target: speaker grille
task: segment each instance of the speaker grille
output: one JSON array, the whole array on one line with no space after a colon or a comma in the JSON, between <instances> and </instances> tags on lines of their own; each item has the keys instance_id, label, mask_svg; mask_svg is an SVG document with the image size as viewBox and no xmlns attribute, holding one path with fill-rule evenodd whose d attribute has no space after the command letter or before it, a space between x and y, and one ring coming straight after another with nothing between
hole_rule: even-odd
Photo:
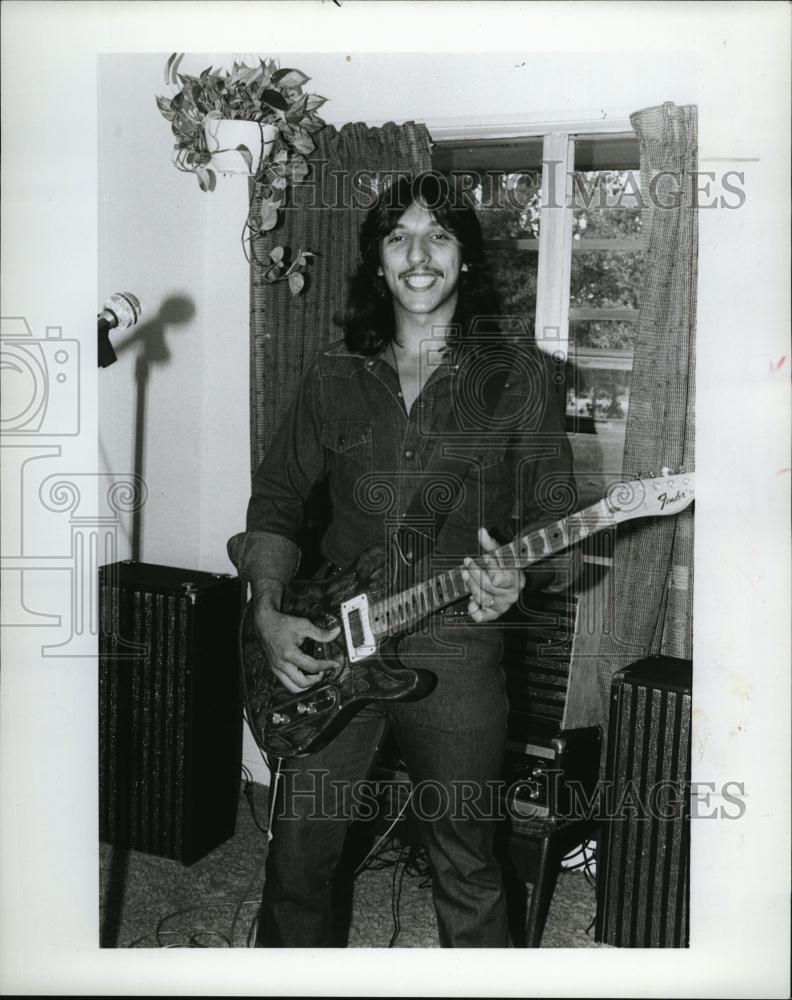
<instances>
[{"instance_id":1,"label":"speaker grille","mask_svg":"<svg viewBox=\"0 0 792 1000\"><path fill-rule=\"evenodd\" d=\"M570 665L579 598L574 592L560 594L531 594L523 605L504 617L504 664L509 705L509 740L515 742L540 742L546 745L561 729L569 682Z\"/></svg>"},{"instance_id":2,"label":"speaker grille","mask_svg":"<svg viewBox=\"0 0 792 1000\"><path fill-rule=\"evenodd\" d=\"M690 773L691 663L666 657L653 657L627 668L614 678L611 695L607 765L608 819L600 852L596 940L627 947L682 947L688 944L689 888L689 817L687 791Z\"/></svg>"},{"instance_id":3,"label":"speaker grille","mask_svg":"<svg viewBox=\"0 0 792 1000\"><path fill-rule=\"evenodd\" d=\"M232 835L235 825L241 762L241 712L237 634L240 609L240 581L194 571L122 562L100 569L99 754L100 841L190 863Z\"/></svg>"}]
</instances>

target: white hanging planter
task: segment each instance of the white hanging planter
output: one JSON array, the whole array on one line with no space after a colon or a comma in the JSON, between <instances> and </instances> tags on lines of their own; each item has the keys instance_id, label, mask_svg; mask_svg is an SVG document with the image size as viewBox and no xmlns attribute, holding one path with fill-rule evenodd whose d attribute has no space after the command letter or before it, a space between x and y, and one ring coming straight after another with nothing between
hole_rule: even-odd
<instances>
[{"instance_id":1,"label":"white hanging planter","mask_svg":"<svg viewBox=\"0 0 792 1000\"><path fill-rule=\"evenodd\" d=\"M257 173L260 162L270 155L278 130L274 125L242 120L209 118L204 121L204 130L208 149L211 155L211 166L220 173L253 175ZM245 147L250 151L252 163L237 149L240 145Z\"/></svg>"}]
</instances>

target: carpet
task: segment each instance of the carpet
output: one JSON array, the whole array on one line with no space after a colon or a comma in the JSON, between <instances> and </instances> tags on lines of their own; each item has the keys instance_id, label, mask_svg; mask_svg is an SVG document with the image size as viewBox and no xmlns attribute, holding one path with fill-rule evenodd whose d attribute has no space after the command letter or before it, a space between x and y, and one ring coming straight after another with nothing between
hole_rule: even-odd
<instances>
[{"instance_id":1,"label":"carpet","mask_svg":"<svg viewBox=\"0 0 792 1000\"><path fill-rule=\"evenodd\" d=\"M267 789L254 784L241 794L235 836L187 868L176 861L100 844L100 923L102 947L132 948L249 947L264 880L263 863L266 845ZM429 880L421 851L391 840L380 845L372 862L346 883L349 918L348 947L356 948L418 948L439 948L439 942ZM607 947L594 942L595 889L587 874L579 870L562 870L552 900L541 944L542 948L582 948Z\"/></svg>"}]
</instances>

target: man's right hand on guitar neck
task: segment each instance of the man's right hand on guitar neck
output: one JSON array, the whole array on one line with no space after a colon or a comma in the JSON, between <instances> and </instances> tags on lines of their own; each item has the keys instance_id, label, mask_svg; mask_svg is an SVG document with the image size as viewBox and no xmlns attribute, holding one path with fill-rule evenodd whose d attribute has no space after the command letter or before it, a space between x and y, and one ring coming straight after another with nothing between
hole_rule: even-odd
<instances>
[{"instance_id":1,"label":"man's right hand on guitar neck","mask_svg":"<svg viewBox=\"0 0 792 1000\"><path fill-rule=\"evenodd\" d=\"M334 660L319 660L307 655L299 648L306 638L323 643L331 642L339 635L340 627L327 631L320 629L307 619L284 614L280 610L284 587L282 582L270 579L259 579L253 583L254 619L256 630L265 652L268 663L274 674L288 691L297 694L316 684L328 670L344 664Z\"/></svg>"}]
</instances>

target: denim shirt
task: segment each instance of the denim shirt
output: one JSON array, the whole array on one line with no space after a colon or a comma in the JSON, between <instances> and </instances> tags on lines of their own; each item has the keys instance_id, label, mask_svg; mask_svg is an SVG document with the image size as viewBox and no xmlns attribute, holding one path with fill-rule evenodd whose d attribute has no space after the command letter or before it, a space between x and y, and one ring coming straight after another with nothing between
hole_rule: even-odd
<instances>
[{"instance_id":1,"label":"denim shirt","mask_svg":"<svg viewBox=\"0 0 792 1000\"><path fill-rule=\"evenodd\" d=\"M408 413L402 397L399 378L386 353L372 358L348 351L340 340L321 350L307 371L265 458L254 475L245 531L229 540L229 553L243 577L254 580L258 575L287 581L297 568L298 552L295 539L303 517L303 503L315 482L328 475L333 516L322 543L323 556L340 566L347 566L367 544L383 544L408 507L416 490L422 488L429 508L442 509L448 486L425 469L445 424L466 357L460 353L436 366ZM462 432L443 440L443 445L468 461L469 469L436 543L435 554L447 563L480 553L476 530L483 525L501 542L510 541L518 530L554 521L576 509L571 449L564 430L563 395L554 387L546 356L535 348L494 346L489 365L508 363L510 370L494 417L482 418L480 398L469 392L458 407Z\"/></svg>"}]
</instances>

